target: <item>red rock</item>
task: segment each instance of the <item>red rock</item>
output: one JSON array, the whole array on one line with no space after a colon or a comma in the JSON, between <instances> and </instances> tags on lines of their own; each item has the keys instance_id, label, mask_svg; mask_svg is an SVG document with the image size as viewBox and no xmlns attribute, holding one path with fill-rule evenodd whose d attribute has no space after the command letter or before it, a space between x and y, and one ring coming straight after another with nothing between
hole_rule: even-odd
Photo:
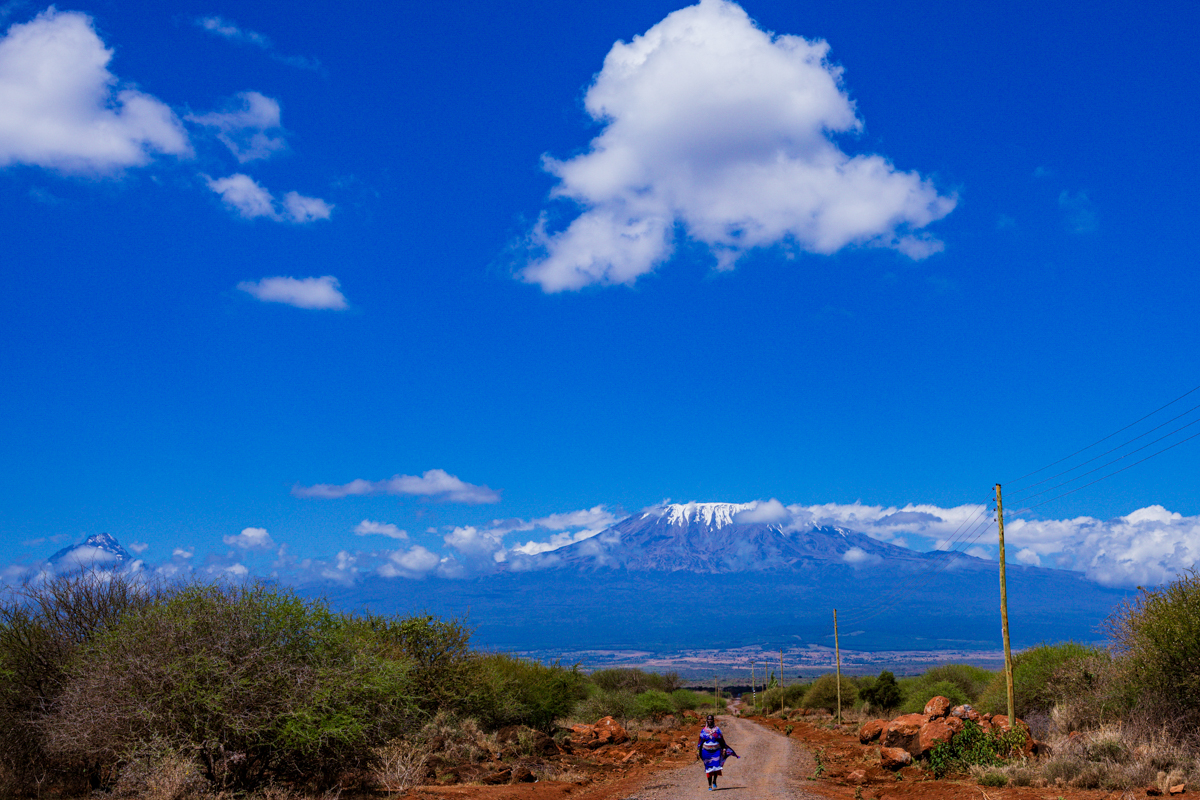
<instances>
[{"instance_id":1,"label":"red rock","mask_svg":"<svg viewBox=\"0 0 1200 800\"><path fill-rule=\"evenodd\" d=\"M598 746L602 746L610 744L619 744L627 741L628 737L626 732L614 718L610 716L606 716L598 721L593 727L600 743Z\"/></svg>"},{"instance_id":2,"label":"red rock","mask_svg":"<svg viewBox=\"0 0 1200 800\"><path fill-rule=\"evenodd\" d=\"M953 716L947 716L942 720L951 730L955 734L959 733L965 728L965 723L961 718Z\"/></svg>"},{"instance_id":3,"label":"red rock","mask_svg":"<svg viewBox=\"0 0 1200 800\"><path fill-rule=\"evenodd\" d=\"M1186 784L1177 784L1179 785L1170 786L1168 791L1170 795L1183 794L1186 790Z\"/></svg>"},{"instance_id":4,"label":"red rock","mask_svg":"<svg viewBox=\"0 0 1200 800\"><path fill-rule=\"evenodd\" d=\"M854 784L859 785L866 783L867 777L865 770L859 769L851 772L847 777L847 781Z\"/></svg>"},{"instance_id":5,"label":"red rock","mask_svg":"<svg viewBox=\"0 0 1200 800\"><path fill-rule=\"evenodd\" d=\"M912 763L912 755L906 750L901 748L887 747L880 748L881 765L886 769L897 770Z\"/></svg>"},{"instance_id":6,"label":"red rock","mask_svg":"<svg viewBox=\"0 0 1200 800\"><path fill-rule=\"evenodd\" d=\"M867 722L859 729L859 737L860 743L864 745L879 739L888 724L888 721L880 719Z\"/></svg>"},{"instance_id":7,"label":"red rock","mask_svg":"<svg viewBox=\"0 0 1200 800\"><path fill-rule=\"evenodd\" d=\"M1031 756L1034 752L1034 741L1031 729L1022 719L1018 718L1015 721L1016 728L1022 732L1025 738L1021 753L1026 757ZM997 714L992 716L992 726L1002 733L1006 733L1014 727L1010 725L1006 715Z\"/></svg>"},{"instance_id":8,"label":"red rock","mask_svg":"<svg viewBox=\"0 0 1200 800\"><path fill-rule=\"evenodd\" d=\"M930 720L923 714L909 714L895 718L888 724L880 738L880 742L884 747L895 748L902 748L911 754L918 753L920 727Z\"/></svg>"},{"instance_id":9,"label":"red rock","mask_svg":"<svg viewBox=\"0 0 1200 800\"><path fill-rule=\"evenodd\" d=\"M932 717L942 717L947 715L951 707L951 701L947 698L943 696L935 696L926 703L923 713L927 716Z\"/></svg>"},{"instance_id":10,"label":"red rock","mask_svg":"<svg viewBox=\"0 0 1200 800\"><path fill-rule=\"evenodd\" d=\"M929 753L937 744L950 741L954 732L946 722L940 719L935 719L922 726L919 733L918 742L918 752L912 755L923 756Z\"/></svg>"},{"instance_id":11,"label":"red rock","mask_svg":"<svg viewBox=\"0 0 1200 800\"><path fill-rule=\"evenodd\" d=\"M527 766L517 766L512 769L512 773L510 782L515 783L536 782L537 778Z\"/></svg>"}]
</instances>

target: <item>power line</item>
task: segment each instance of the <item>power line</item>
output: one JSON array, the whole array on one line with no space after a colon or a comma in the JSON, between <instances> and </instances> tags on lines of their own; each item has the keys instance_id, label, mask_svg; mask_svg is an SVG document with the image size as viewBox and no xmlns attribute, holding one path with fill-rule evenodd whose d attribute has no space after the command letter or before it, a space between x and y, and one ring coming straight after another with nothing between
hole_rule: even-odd
<instances>
[{"instance_id":1,"label":"power line","mask_svg":"<svg viewBox=\"0 0 1200 800\"><path fill-rule=\"evenodd\" d=\"M1076 465L1030 485L1011 490L1014 495L1018 495L1029 490L1075 470L1104 456L1117 451L1139 439L1183 417L1200 408L1200 404L1132 438L1121 444Z\"/></svg>"},{"instance_id":2,"label":"power line","mask_svg":"<svg viewBox=\"0 0 1200 800\"><path fill-rule=\"evenodd\" d=\"M1071 454L1020 477L1009 483L1018 483L1026 478L1030 477L1058 464L1068 460L1121 433L1188 396L1200 390L1200 386L1196 386L1168 403L1114 432Z\"/></svg>"}]
</instances>

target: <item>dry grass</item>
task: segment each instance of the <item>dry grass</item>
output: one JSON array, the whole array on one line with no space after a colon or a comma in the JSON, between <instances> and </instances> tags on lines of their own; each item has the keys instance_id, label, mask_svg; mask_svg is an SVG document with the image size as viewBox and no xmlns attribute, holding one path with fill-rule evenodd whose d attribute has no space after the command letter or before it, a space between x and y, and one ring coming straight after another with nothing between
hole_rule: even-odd
<instances>
[{"instance_id":1,"label":"dry grass","mask_svg":"<svg viewBox=\"0 0 1200 800\"><path fill-rule=\"evenodd\" d=\"M135 797L141 800L183 800L208 794L209 785L193 758L170 748L159 747L138 753L128 760L120 772L113 790L114 795L120 797Z\"/></svg>"}]
</instances>

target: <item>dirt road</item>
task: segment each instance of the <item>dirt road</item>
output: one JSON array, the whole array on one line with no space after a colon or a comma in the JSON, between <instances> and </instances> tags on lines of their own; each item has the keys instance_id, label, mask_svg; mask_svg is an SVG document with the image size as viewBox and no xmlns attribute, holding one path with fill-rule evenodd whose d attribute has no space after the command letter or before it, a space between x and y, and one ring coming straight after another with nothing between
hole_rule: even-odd
<instances>
[{"instance_id":1,"label":"dirt road","mask_svg":"<svg viewBox=\"0 0 1200 800\"><path fill-rule=\"evenodd\" d=\"M717 721L727 741L742 758L727 760L717 791L708 793L703 769L698 762L687 767L655 774L623 800L696 800L702 796L716 799L724 792L735 792L725 797L732 800L818 800L816 795L805 790L806 777L814 774L815 762L810 755L801 751L792 740L768 729L731 716L721 716Z\"/></svg>"}]
</instances>

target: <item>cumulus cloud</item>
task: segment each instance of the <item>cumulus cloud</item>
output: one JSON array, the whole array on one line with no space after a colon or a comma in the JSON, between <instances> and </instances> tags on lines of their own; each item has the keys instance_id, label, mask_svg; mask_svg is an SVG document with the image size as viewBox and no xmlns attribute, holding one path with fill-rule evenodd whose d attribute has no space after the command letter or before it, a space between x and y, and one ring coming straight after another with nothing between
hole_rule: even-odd
<instances>
[{"instance_id":1,"label":"cumulus cloud","mask_svg":"<svg viewBox=\"0 0 1200 800\"><path fill-rule=\"evenodd\" d=\"M186 157L192 152L186 133L173 111L157 98L121 83L107 68L113 54L95 32L90 16L77 12L60 12L52 7L28 23L12 25L0 41L0 166L18 163L42 167L65 173L108 173L149 163L157 153Z\"/></svg>"},{"instance_id":2,"label":"cumulus cloud","mask_svg":"<svg viewBox=\"0 0 1200 800\"><path fill-rule=\"evenodd\" d=\"M239 106L223 112L213 112L202 115L190 115L185 118L191 122L216 129L218 138L234 155L240 163L266 158L286 148L286 142L283 138L280 119L281 114L279 102L252 90L237 94Z\"/></svg>"},{"instance_id":3,"label":"cumulus cloud","mask_svg":"<svg viewBox=\"0 0 1200 800\"><path fill-rule=\"evenodd\" d=\"M851 547L842 555L842 560L852 566L859 566L876 563L882 560L881 557L875 554L870 554L858 547Z\"/></svg>"},{"instance_id":4,"label":"cumulus cloud","mask_svg":"<svg viewBox=\"0 0 1200 800\"><path fill-rule=\"evenodd\" d=\"M743 524L750 524L759 523L772 524L782 522L790 519L790 514L780 501L773 498L767 501L754 503L753 508L738 512L734 516L734 521Z\"/></svg>"},{"instance_id":5,"label":"cumulus cloud","mask_svg":"<svg viewBox=\"0 0 1200 800\"><path fill-rule=\"evenodd\" d=\"M373 535L381 535L396 539L405 540L409 538L407 532L390 523L381 523L365 519L354 528L355 534L360 536Z\"/></svg>"},{"instance_id":6,"label":"cumulus cloud","mask_svg":"<svg viewBox=\"0 0 1200 800\"><path fill-rule=\"evenodd\" d=\"M314 277L299 279L291 277L277 276L262 279L258 281L247 281L239 283L237 288L262 301L282 303L305 309L328 310L344 310L347 306L346 299L339 289L339 281L333 276Z\"/></svg>"},{"instance_id":7,"label":"cumulus cloud","mask_svg":"<svg viewBox=\"0 0 1200 800\"><path fill-rule=\"evenodd\" d=\"M334 206L318 198L302 196L293 191L286 194L282 203L278 203L270 191L246 174L236 173L224 178L215 179L205 176L207 187L220 196L225 205L247 220L262 217L272 220L302 224L321 219L329 219Z\"/></svg>"},{"instance_id":8,"label":"cumulus cloud","mask_svg":"<svg viewBox=\"0 0 1200 800\"><path fill-rule=\"evenodd\" d=\"M262 34L239 26L235 23L219 16L197 17L195 24L207 32L232 42L251 45L261 49L272 59L290 66L304 69L319 70L321 65L317 60L300 56L289 56L279 53L270 39Z\"/></svg>"},{"instance_id":9,"label":"cumulus cloud","mask_svg":"<svg viewBox=\"0 0 1200 800\"><path fill-rule=\"evenodd\" d=\"M1058 204L1063 213L1068 230L1079 234L1095 232L1099 226L1098 214L1093 202L1089 198L1086 192L1080 191L1074 195L1064 190L1059 195Z\"/></svg>"},{"instance_id":10,"label":"cumulus cloud","mask_svg":"<svg viewBox=\"0 0 1200 800\"><path fill-rule=\"evenodd\" d=\"M236 547L245 550L264 550L272 548L275 544L266 529L249 527L242 530L239 534L223 536L223 542L227 545Z\"/></svg>"},{"instance_id":11,"label":"cumulus cloud","mask_svg":"<svg viewBox=\"0 0 1200 800\"><path fill-rule=\"evenodd\" d=\"M128 545L128 549L135 553L140 554L149 548L149 543L132 542Z\"/></svg>"},{"instance_id":12,"label":"cumulus cloud","mask_svg":"<svg viewBox=\"0 0 1200 800\"><path fill-rule=\"evenodd\" d=\"M726 0L703 0L698 4L674 12L630 43L615 43L585 97L586 111L605 127L584 153L564 161L545 156L543 167L559 180L551 196L575 202L582 212L564 228L552 231L549 215L543 214L529 236L533 256L518 275L552 293L591 285L631 283L670 257L677 228L710 248L720 269L729 269L749 249L778 245L827 255L853 244L892 248L916 260L942 250L942 243L921 229L949 213L957 203L915 172L901 172L880 155L846 155L832 137L862 130L862 123L842 85L841 69L827 61L828 43L787 35L775 36L757 27L740 6Z\"/></svg>"},{"instance_id":13,"label":"cumulus cloud","mask_svg":"<svg viewBox=\"0 0 1200 800\"><path fill-rule=\"evenodd\" d=\"M435 553L420 545L416 545L406 551L399 550L391 552L386 561L378 567L377 572L381 576L391 578L395 577L422 578L435 570L442 561Z\"/></svg>"},{"instance_id":14,"label":"cumulus cloud","mask_svg":"<svg viewBox=\"0 0 1200 800\"><path fill-rule=\"evenodd\" d=\"M342 485L320 484L306 487L297 485L291 491L296 497L332 499L360 495L376 495L380 494L395 495L424 496L439 500L471 504L495 503L500 501L500 493L484 485L472 485L440 469L430 469L420 476L398 475L386 480L372 481L358 479Z\"/></svg>"}]
</instances>

